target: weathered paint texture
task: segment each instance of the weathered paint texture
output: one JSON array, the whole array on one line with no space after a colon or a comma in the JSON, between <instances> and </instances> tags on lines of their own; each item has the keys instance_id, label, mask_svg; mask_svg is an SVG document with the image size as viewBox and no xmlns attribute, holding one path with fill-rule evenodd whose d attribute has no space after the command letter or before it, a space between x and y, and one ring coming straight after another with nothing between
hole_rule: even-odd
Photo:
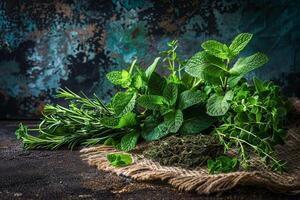
<instances>
[{"instance_id":1,"label":"weathered paint texture","mask_svg":"<svg viewBox=\"0 0 300 200\"><path fill-rule=\"evenodd\" d=\"M272 79L284 86L286 94L300 96L300 44L300 5L298 1L290 0L266 0L262 1L250 0L222 0L214 1L210 0L192 1L181 0L177 1L165 0L156 1L144 0L50 0L39 1L35 0L1 0L0 5L0 41L8 43L12 51L0 50L0 118L30 118L37 117L46 103L57 102L54 96L60 87L67 87L77 92L82 90L89 95L95 93L106 100L117 90L105 78L105 73L112 70L128 67L133 58L138 58L144 67L148 65L159 52L164 49L167 42L173 39L178 39L180 44L179 52L183 57L187 58L200 49L200 43L209 38L217 39L225 42L231 40L233 36L240 32L250 32L256 35L244 54L249 54L257 50L262 51L269 55L270 61L264 68L254 73L262 79Z\"/></svg>"}]
</instances>

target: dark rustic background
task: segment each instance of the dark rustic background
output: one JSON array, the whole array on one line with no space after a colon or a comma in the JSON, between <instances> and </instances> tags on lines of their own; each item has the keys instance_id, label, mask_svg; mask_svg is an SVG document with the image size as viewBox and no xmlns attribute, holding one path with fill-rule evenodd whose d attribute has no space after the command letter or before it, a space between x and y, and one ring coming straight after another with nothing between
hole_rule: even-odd
<instances>
[{"instance_id":1,"label":"dark rustic background","mask_svg":"<svg viewBox=\"0 0 300 200\"><path fill-rule=\"evenodd\" d=\"M0 41L5 42L10 46L11 51L3 48L0 52L0 119L37 118L45 103L58 102L53 98L60 87L67 87L77 92L81 90L89 95L95 93L104 99L108 99L115 91L113 87L105 78L105 73L112 70L127 67L133 58L137 57L143 65L149 64L160 50L164 49L167 42L173 39L178 39L180 44L179 52L183 57L187 57L199 50L201 42L209 38L218 39L225 42L230 40L240 32L252 32L255 36L244 55L259 50L269 55L271 61L263 68L254 73L261 78L274 80L284 87L284 93L289 96L300 96L300 0L263 0L259 1L233 0L178 0L124 0L120 1L96 0L0 0Z\"/></svg>"}]
</instances>

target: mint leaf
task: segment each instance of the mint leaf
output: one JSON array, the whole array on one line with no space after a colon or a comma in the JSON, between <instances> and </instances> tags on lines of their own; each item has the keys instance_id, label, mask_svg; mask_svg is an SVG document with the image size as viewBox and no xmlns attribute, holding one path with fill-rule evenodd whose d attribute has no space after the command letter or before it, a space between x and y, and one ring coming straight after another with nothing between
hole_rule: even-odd
<instances>
[{"instance_id":1,"label":"mint leaf","mask_svg":"<svg viewBox=\"0 0 300 200\"><path fill-rule=\"evenodd\" d=\"M201 116L199 117L195 117L188 119L184 120L184 121L179 131L181 135L189 135L200 134L201 132L202 131L208 128L213 124L215 120L208 116Z\"/></svg>"},{"instance_id":2,"label":"mint leaf","mask_svg":"<svg viewBox=\"0 0 300 200\"><path fill-rule=\"evenodd\" d=\"M169 131L171 133L177 133L183 122L183 114L181 110L176 110L175 112L171 112L166 115L165 117L165 121L169 126L168 132Z\"/></svg>"},{"instance_id":3,"label":"mint leaf","mask_svg":"<svg viewBox=\"0 0 300 200\"><path fill-rule=\"evenodd\" d=\"M155 110L159 109L163 104L167 103L167 101L164 97L156 95L141 95L143 96L139 97L137 101L139 105L146 109Z\"/></svg>"},{"instance_id":4,"label":"mint leaf","mask_svg":"<svg viewBox=\"0 0 300 200\"><path fill-rule=\"evenodd\" d=\"M102 125L108 128L114 128L118 127L120 119L118 118L116 118L112 116L108 117L104 117L100 118L100 121L101 125Z\"/></svg>"},{"instance_id":5,"label":"mint leaf","mask_svg":"<svg viewBox=\"0 0 300 200\"><path fill-rule=\"evenodd\" d=\"M232 74L235 75L244 75L251 71L260 67L268 62L268 57L264 54L259 52L250 56L242 58L239 58L232 68L228 71Z\"/></svg>"},{"instance_id":6,"label":"mint leaf","mask_svg":"<svg viewBox=\"0 0 300 200\"><path fill-rule=\"evenodd\" d=\"M146 69L145 74L148 79L149 80L152 74L156 69L158 63L160 59L160 57L156 57L158 58L155 58L154 62Z\"/></svg>"},{"instance_id":7,"label":"mint leaf","mask_svg":"<svg viewBox=\"0 0 300 200\"><path fill-rule=\"evenodd\" d=\"M142 75L137 74L134 76L133 83L135 88L138 89L142 88L144 84L143 80L141 76Z\"/></svg>"},{"instance_id":8,"label":"mint leaf","mask_svg":"<svg viewBox=\"0 0 300 200\"><path fill-rule=\"evenodd\" d=\"M201 92L198 90L195 91L187 90L180 94L179 101L179 107L182 111L183 110L197 104L205 101L205 94Z\"/></svg>"},{"instance_id":9,"label":"mint leaf","mask_svg":"<svg viewBox=\"0 0 300 200\"><path fill-rule=\"evenodd\" d=\"M136 125L137 123L136 118L136 114L132 112L129 112L127 113L121 117L117 126L117 128L131 127Z\"/></svg>"},{"instance_id":10,"label":"mint leaf","mask_svg":"<svg viewBox=\"0 0 300 200\"><path fill-rule=\"evenodd\" d=\"M115 85L120 85L125 88L129 87L131 83L131 80L130 73L125 70L121 70L123 71L115 71L109 72L106 76L109 81Z\"/></svg>"},{"instance_id":11,"label":"mint leaf","mask_svg":"<svg viewBox=\"0 0 300 200\"><path fill-rule=\"evenodd\" d=\"M117 117L121 116L127 113L132 111L135 106L136 98L136 93L128 92L119 92L113 97L112 104L112 108L113 108L115 113Z\"/></svg>"},{"instance_id":12,"label":"mint leaf","mask_svg":"<svg viewBox=\"0 0 300 200\"><path fill-rule=\"evenodd\" d=\"M255 88L258 93L265 91L266 89L264 85L263 81L262 81L255 77L253 77L253 81Z\"/></svg>"},{"instance_id":13,"label":"mint leaf","mask_svg":"<svg viewBox=\"0 0 300 200\"><path fill-rule=\"evenodd\" d=\"M217 172L219 172L226 173L231 172L236 170L238 166L238 159L236 158L231 158L227 156L220 156L213 160L209 159L207 162L208 170L209 174L213 174Z\"/></svg>"},{"instance_id":14,"label":"mint leaf","mask_svg":"<svg viewBox=\"0 0 300 200\"><path fill-rule=\"evenodd\" d=\"M168 100L170 105L174 105L176 102L178 94L178 86L176 84L172 83L168 83L165 87L163 91L163 96Z\"/></svg>"},{"instance_id":15,"label":"mint leaf","mask_svg":"<svg viewBox=\"0 0 300 200\"><path fill-rule=\"evenodd\" d=\"M143 138L147 141L152 141L157 140L168 135L169 134L170 124L169 122L163 122L161 123L153 129L149 131L146 131L142 132L142 134Z\"/></svg>"},{"instance_id":16,"label":"mint leaf","mask_svg":"<svg viewBox=\"0 0 300 200\"><path fill-rule=\"evenodd\" d=\"M164 86L165 84L165 79L161 77L158 73L154 72L153 72L148 82L148 89L150 94L157 95L162 95Z\"/></svg>"},{"instance_id":17,"label":"mint leaf","mask_svg":"<svg viewBox=\"0 0 300 200\"><path fill-rule=\"evenodd\" d=\"M245 47L250 41L251 40L253 35L249 33L243 33L239 34L239 35L235 37L233 41L229 47L230 50L233 55L234 56L238 55Z\"/></svg>"},{"instance_id":18,"label":"mint leaf","mask_svg":"<svg viewBox=\"0 0 300 200\"><path fill-rule=\"evenodd\" d=\"M224 59L229 59L229 49L226 44L223 44L217 41L213 40L209 40L207 41L202 43L201 47L207 51L208 53L213 55L219 58Z\"/></svg>"},{"instance_id":19,"label":"mint leaf","mask_svg":"<svg viewBox=\"0 0 300 200\"><path fill-rule=\"evenodd\" d=\"M131 127L136 125L137 123L136 118L136 114L132 112L128 112L120 117L108 116L107 116L100 118L100 121L102 125L108 128L118 128Z\"/></svg>"},{"instance_id":20,"label":"mint leaf","mask_svg":"<svg viewBox=\"0 0 300 200\"><path fill-rule=\"evenodd\" d=\"M135 146L136 146L139 135L134 131L131 132L123 136L121 140L121 150L125 151L129 151L135 148Z\"/></svg>"},{"instance_id":21,"label":"mint leaf","mask_svg":"<svg viewBox=\"0 0 300 200\"><path fill-rule=\"evenodd\" d=\"M112 153L107 155L107 159L110 163L112 166L117 167L122 167L127 166L133 163L133 160L131 155L130 154L120 153Z\"/></svg>"},{"instance_id":22,"label":"mint leaf","mask_svg":"<svg viewBox=\"0 0 300 200\"><path fill-rule=\"evenodd\" d=\"M218 58L210 55L205 52L202 51L197 53L189 59L185 67L185 71L190 75L197 78L204 80L207 82L215 84L220 84L220 77L223 77L228 75L228 73L225 69L226 67L222 61Z\"/></svg>"},{"instance_id":23,"label":"mint leaf","mask_svg":"<svg viewBox=\"0 0 300 200\"><path fill-rule=\"evenodd\" d=\"M237 85L239 81L243 78L244 75L231 75L228 79L228 84L230 88L232 88Z\"/></svg>"},{"instance_id":24,"label":"mint leaf","mask_svg":"<svg viewBox=\"0 0 300 200\"><path fill-rule=\"evenodd\" d=\"M206 106L207 110L207 114L211 116L221 116L225 114L228 110L230 108L230 104L228 101L232 100L234 94L232 91L228 91L225 95L226 96L222 96L217 94L212 95L208 100Z\"/></svg>"}]
</instances>

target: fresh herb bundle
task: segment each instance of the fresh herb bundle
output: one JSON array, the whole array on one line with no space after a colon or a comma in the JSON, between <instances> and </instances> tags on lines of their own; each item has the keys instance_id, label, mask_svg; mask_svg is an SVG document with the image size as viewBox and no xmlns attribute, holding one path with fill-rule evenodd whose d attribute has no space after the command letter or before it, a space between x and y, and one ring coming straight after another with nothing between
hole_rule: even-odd
<instances>
[{"instance_id":1,"label":"fresh herb bundle","mask_svg":"<svg viewBox=\"0 0 300 200\"><path fill-rule=\"evenodd\" d=\"M171 135L181 136L185 135L212 134L224 148L225 153L232 148L238 150L238 156L229 162L227 158L214 161L210 161L211 171L232 171L239 162L243 168L247 169L251 153L256 153L266 165L275 170L283 171L284 163L276 158L274 150L275 145L283 142L285 136L284 125L287 114L287 105L285 99L281 97L279 88L270 82L262 82L254 77L252 86L244 78L247 73L260 67L268 61L267 56L262 53L256 53L250 56L236 58L252 38L252 34L246 33L241 33L228 45L212 40L206 41L201 45L204 50L197 53L186 61L182 61L177 55L176 50L178 46L177 41L168 42L168 50L161 52L161 57L155 58L153 63L144 71L135 59L128 70L112 71L106 75L109 81L123 90L115 94L109 103L105 104L97 97L89 98L84 95L78 95L69 90L60 90L58 97L71 101L68 107L46 105L43 114L43 120L37 130L41 133L37 136L28 135L28 129L23 125L16 131L18 138L22 138L26 148L47 148L54 149L66 145L70 148L80 145L93 145L99 143L110 144L122 150L127 151L134 149L139 141L149 141L158 140ZM162 76L157 71L158 66L168 69L168 73ZM221 168L226 165L226 170Z\"/></svg>"}]
</instances>

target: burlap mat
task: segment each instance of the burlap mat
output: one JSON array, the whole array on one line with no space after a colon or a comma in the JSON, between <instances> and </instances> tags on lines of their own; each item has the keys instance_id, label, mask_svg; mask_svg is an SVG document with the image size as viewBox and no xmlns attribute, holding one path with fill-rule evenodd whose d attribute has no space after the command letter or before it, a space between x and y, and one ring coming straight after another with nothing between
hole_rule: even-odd
<instances>
[{"instance_id":1,"label":"burlap mat","mask_svg":"<svg viewBox=\"0 0 300 200\"><path fill-rule=\"evenodd\" d=\"M164 181L182 191L194 191L200 194L207 194L223 192L239 186L256 186L266 188L274 192L292 194L300 194L300 121L293 118L300 119L300 100L296 98L290 100L294 108L294 113L296 117L292 117L292 125L289 127L287 140L284 145L276 147L276 151L280 159L287 161L287 171L281 174L279 174L263 169L257 171L245 172L243 171L231 173L225 173L213 175L209 175L206 166L198 170L189 170L178 167L172 167L162 166L158 163L145 158L137 154L133 154L134 162L132 165L120 168L115 168L108 163L106 157L107 153L120 152L111 147L103 146L92 147L90 148L85 148L80 151L82 158L87 161L90 165L95 166L100 170L115 173L119 175L123 175L139 181L152 181L157 180Z\"/></svg>"},{"instance_id":2,"label":"burlap mat","mask_svg":"<svg viewBox=\"0 0 300 200\"><path fill-rule=\"evenodd\" d=\"M272 191L276 192L294 194L300 193L300 127L296 124L288 130L288 137L286 142L284 145L277 147L278 157L286 161L287 161L287 172L280 174L264 170L260 171L225 173L213 175L209 175L206 166L198 170L189 170L178 167L174 167L162 166L158 163L145 158L139 155L133 154L134 162L132 165L119 168L115 168L108 163L106 157L107 153L120 152L111 147L105 146L98 146L89 148L85 148L80 151L82 158L87 161L90 165L95 166L100 170L115 173L119 175L123 175L139 181L151 181L158 180L165 181L180 190L185 191L195 191L200 194L208 194L226 191L238 186L253 185L266 188Z\"/></svg>"}]
</instances>

